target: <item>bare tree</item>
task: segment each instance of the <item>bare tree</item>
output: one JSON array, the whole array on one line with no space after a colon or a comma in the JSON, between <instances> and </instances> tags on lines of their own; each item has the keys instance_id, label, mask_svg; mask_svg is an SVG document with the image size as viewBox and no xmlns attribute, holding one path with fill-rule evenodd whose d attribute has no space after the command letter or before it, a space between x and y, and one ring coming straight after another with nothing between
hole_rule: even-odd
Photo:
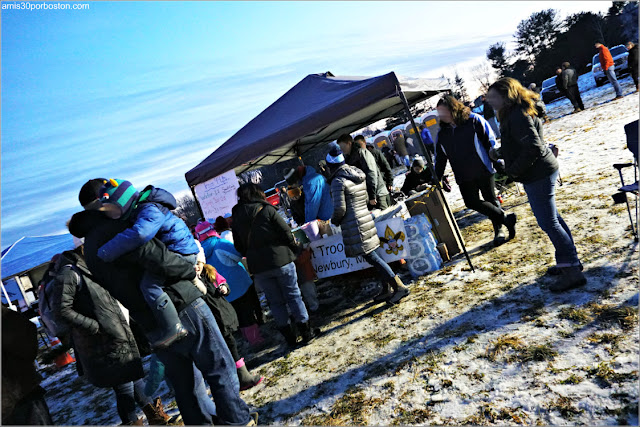
<instances>
[{"instance_id":1,"label":"bare tree","mask_svg":"<svg viewBox=\"0 0 640 427\"><path fill-rule=\"evenodd\" d=\"M173 211L177 216L182 218L189 226L197 224L198 219L200 219L200 213L195 200L192 195L188 194L177 200L177 208Z\"/></svg>"},{"instance_id":2,"label":"bare tree","mask_svg":"<svg viewBox=\"0 0 640 427\"><path fill-rule=\"evenodd\" d=\"M471 71L473 80L479 84L481 93L486 94L490 86L493 82L495 78L496 74L494 70L488 62L489 61L483 61L482 63L472 67Z\"/></svg>"}]
</instances>

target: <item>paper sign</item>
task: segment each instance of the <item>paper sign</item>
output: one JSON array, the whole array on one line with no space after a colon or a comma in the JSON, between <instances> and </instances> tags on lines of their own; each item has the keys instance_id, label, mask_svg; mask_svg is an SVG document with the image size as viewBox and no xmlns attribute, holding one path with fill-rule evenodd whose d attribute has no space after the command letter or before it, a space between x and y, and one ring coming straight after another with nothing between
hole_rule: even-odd
<instances>
[{"instance_id":1,"label":"paper sign","mask_svg":"<svg viewBox=\"0 0 640 427\"><path fill-rule=\"evenodd\" d=\"M234 169L195 186L195 193L204 215L207 220L214 220L219 216L223 216L231 213L232 208L237 204L237 191L239 183L235 174Z\"/></svg>"},{"instance_id":2,"label":"paper sign","mask_svg":"<svg viewBox=\"0 0 640 427\"><path fill-rule=\"evenodd\" d=\"M312 253L311 262L318 278L324 278L339 275L372 267L362 256L354 257L346 257L344 253L344 246L341 233L312 242L310 246ZM394 262L407 257L407 239L403 218L392 218L375 224L381 241L381 246L375 251L387 262Z\"/></svg>"}]
</instances>

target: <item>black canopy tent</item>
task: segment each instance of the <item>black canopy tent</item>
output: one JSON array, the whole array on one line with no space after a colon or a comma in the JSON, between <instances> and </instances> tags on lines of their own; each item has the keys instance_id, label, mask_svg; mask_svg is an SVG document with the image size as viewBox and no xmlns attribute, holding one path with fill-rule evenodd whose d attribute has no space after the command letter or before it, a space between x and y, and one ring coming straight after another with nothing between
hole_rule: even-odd
<instances>
[{"instance_id":1,"label":"black canopy tent","mask_svg":"<svg viewBox=\"0 0 640 427\"><path fill-rule=\"evenodd\" d=\"M394 72L376 77L337 77L329 72L321 74L311 74L306 77L236 133L199 164L184 175L195 196L194 186L234 169L237 174L283 161L297 158L318 146L336 140L342 133L349 133L404 110L410 118L410 106L440 93L450 90L445 79L398 78ZM451 220L456 221L447 204L445 209ZM430 167L435 176L430 156L426 156ZM472 269L470 258L463 244L464 252ZM424 147L419 132L416 127L416 136ZM441 186L437 184L437 191L442 192Z\"/></svg>"}]
</instances>

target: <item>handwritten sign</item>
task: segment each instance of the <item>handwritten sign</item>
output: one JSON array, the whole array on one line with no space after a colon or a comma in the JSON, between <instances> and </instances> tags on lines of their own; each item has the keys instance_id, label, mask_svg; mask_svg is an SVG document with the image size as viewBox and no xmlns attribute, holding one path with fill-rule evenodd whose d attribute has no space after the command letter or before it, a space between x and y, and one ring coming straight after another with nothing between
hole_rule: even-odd
<instances>
[{"instance_id":1,"label":"handwritten sign","mask_svg":"<svg viewBox=\"0 0 640 427\"><path fill-rule=\"evenodd\" d=\"M345 257L342 235L337 234L310 243L312 254L311 262L318 278L324 278L339 275L372 267L362 256L350 257ZM387 262L397 261L408 256L407 241L403 218L392 218L375 224L381 241L381 246L375 251Z\"/></svg>"},{"instance_id":2,"label":"handwritten sign","mask_svg":"<svg viewBox=\"0 0 640 427\"><path fill-rule=\"evenodd\" d=\"M219 216L223 216L231 213L232 208L237 204L237 191L239 184L235 172L232 170L195 186L195 193L206 219L213 220Z\"/></svg>"}]
</instances>

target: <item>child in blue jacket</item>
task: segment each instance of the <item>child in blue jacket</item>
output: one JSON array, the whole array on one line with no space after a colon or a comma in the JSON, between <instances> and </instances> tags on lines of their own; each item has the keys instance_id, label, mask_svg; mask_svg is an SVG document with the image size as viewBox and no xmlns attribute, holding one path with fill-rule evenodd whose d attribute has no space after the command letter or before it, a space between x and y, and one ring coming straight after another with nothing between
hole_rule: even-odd
<instances>
[{"instance_id":1,"label":"child in blue jacket","mask_svg":"<svg viewBox=\"0 0 640 427\"><path fill-rule=\"evenodd\" d=\"M85 209L98 208L114 219L123 219L131 221L132 225L99 248L98 255L104 262L111 262L123 255L141 246L155 237L162 241L170 251L183 256L187 260L195 265L198 248L185 222L170 211L176 208L177 203L173 195L164 189L147 186L140 194L129 181L109 179L105 181L96 195L97 200L85 205ZM139 287L160 326L160 331L149 340L154 348L163 348L188 335L180 321L176 309L169 297L162 288L166 278L156 272L146 270Z\"/></svg>"}]
</instances>

